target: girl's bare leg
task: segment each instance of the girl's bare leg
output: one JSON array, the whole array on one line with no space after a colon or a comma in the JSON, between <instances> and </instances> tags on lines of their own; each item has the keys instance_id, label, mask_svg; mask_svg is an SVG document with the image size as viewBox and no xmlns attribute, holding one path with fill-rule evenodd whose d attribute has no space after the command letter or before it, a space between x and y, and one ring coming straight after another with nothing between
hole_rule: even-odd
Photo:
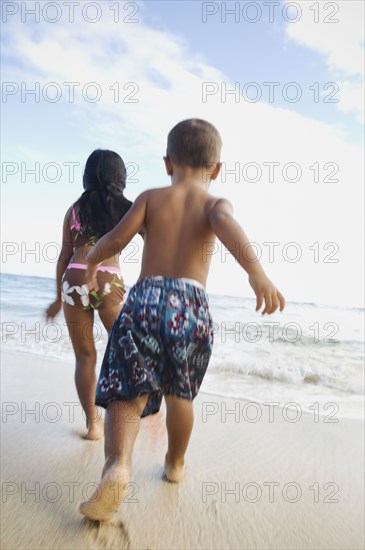
<instances>
[{"instance_id":1,"label":"girl's bare leg","mask_svg":"<svg viewBox=\"0 0 365 550\"><path fill-rule=\"evenodd\" d=\"M184 456L188 445L194 421L193 412L193 405L191 401L170 395L165 396L167 410L166 423L168 435L168 448L165 460L164 471L168 480L172 482L180 482L183 478L185 470Z\"/></svg>"},{"instance_id":2,"label":"girl's bare leg","mask_svg":"<svg viewBox=\"0 0 365 550\"><path fill-rule=\"evenodd\" d=\"M126 494L131 476L133 447L140 428L141 415L149 397L145 395L131 401L114 401L108 404L105 421L105 463L102 474L102 479L98 488L87 502L83 502L80 506L80 512L92 520L103 521L109 521L117 513Z\"/></svg>"},{"instance_id":3,"label":"girl's bare leg","mask_svg":"<svg viewBox=\"0 0 365 550\"><path fill-rule=\"evenodd\" d=\"M119 314L122 307L122 305L117 305L117 306L105 308L106 309L101 309L98 311L100 319L108 333L109 335L115 321Z\"/></svg>"},{"instance_id":4,"label":"girl's bare leg","mask_svg":"<svg viewBox=\"0 0 365 550\"><path fill-rule=\"evenodd\" d=\"M96 352L93 335L93 328L94 314L93 310L86 311L68 304L64 303L64 313L73 347L76 359L75 380L78 395L82 406L85 413L88 431L86 438L94 440L102 438L104 433L102 416L101 411L95 404L95 396L97 379L96 376Z\"/></svg>"}]
</instances>

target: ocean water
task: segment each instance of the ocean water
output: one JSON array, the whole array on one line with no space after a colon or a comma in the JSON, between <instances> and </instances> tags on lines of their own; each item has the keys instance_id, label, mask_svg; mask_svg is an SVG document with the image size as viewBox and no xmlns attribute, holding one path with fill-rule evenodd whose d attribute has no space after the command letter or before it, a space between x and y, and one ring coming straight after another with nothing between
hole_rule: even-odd
<instances>
[{"instance_id":1,"label":"ocean water","mask_svg":"<svg viewBox=\"0 0 365 550\"><path fill-rule=\"evenodd\" d=\"M285 409L294 409L294 415L305 411L330 422L341 417L362 418L364 409L364 310L360 308L345 308L303 303L287 303L285 311L276 313L269 317L255 312L255 300L228 296L209 295L209 299L215 332L214 351L201 390L214 394L236 398L244 398L262 405L272 403ZM2 274L0 278L1 286L1 339L3 349L44 355L72 363L74 358L66 324L62 313L52 322L45 322L44 310L55 298L55 280L48 278ZM107 340L107 336L97 315L94 330L99 368ZM248 414L248 418L255 418L255 412Z\"/></svg>"}]
</instances>

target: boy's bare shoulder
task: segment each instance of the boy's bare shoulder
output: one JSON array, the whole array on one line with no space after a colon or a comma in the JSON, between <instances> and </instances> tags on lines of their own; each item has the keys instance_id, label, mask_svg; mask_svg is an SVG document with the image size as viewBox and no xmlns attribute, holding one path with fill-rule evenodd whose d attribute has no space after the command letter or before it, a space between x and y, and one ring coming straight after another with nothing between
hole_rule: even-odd
<instances>
[{"instance_id":1,"label":"boy's bare shoulder","mask_svg":"<svg viewBox=\"0 0 365 550\"><path fill-rule=\"evenodd\" d=\"M205 212L208 216L213 213L227 213L232 214L233 210L233 207L230 201L224 198L213 196L206 190L201 188L196 190L196 192L199 196L199 202L204 201L204 208ZM164 186L151 188L141 193L138 198L147 203L149 201L157 198L158 197L162 198L161 195L165 194L167 195L173 191L172 186Z\"/></svg>"},{"instance_id":2,"label":"boy's bare shoulder","mask_svg":"<svg viewBox=\"0 0 365 550\"><path fill-rule=\"evenodd\" d=\"M146 204L152 200L158 195L159 195L169 189L166 185L165 187L155 188L151 188L146 190L139 194L135 201L134 200L135 204Z\"/></svg>"},{"instance_id":3,"label":"boy's bare shoulder","mask_svg":"<svg viewBox=\"0 0 365 550\"><path fill-rule=\"evenodd\" d=\"M219 197L214 196L210 194L207 191L207 201L208 213L211 213L221 211L225 211L231 213L233 212L233 206L231 202L227 199Z\"/></svg>"},{"instance_id":4,"label":"boy's bare shoulder","mask_svg":"<svg viewBox=\"0 0 365 550\"><path fill-rule=\"evenodd\" d=\"M215 204L214 205L214 209L219 210L223 210L231 212L229 213L233 212L233 206L231 202L228 199L224 198L216 198Z\"/></svg>"},{"instance_id":5,"label":"boy's bare shoulder","mask_svg":"<svg viewBox=\"0 0 365 550\"><path fill-rule=\"evenodd\" d=\"M146 196L146 197L150 196L150 197L156 194L167 191L172 188L170 187L172 186L162 186L160 187L155 187L145 190L142 194Z\"/></svg>"}]
</instances>

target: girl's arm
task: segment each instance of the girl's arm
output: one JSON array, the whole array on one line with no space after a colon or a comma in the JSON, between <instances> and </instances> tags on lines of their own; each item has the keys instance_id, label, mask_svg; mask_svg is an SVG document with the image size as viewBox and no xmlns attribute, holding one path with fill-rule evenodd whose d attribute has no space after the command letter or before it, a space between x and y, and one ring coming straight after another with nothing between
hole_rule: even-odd
<instances>
[{"instance_id":1,"label":"girl's arm","mask_svg":"<svg viewBox=\"0 0 365 550\"><path fill-rule=\"evenodd\" d=\"M62 245L57 264L56 273L56 299L46 310L46 319L53 319L58 314L62 306L61 291L61 283L63 275L73 254L73 249L72 240L69 227L69 223L70 209L66 213L64 220L63 227Z\"/></svg>"}]
</instances>

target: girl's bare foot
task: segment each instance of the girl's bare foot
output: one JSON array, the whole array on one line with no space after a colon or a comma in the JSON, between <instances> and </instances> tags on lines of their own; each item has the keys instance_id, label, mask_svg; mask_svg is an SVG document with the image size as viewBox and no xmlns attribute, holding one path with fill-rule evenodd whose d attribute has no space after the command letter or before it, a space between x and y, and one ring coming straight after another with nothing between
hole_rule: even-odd
<instances>
[{"instance_id":1,"label":"girl's bare foot","mask_svg":"<svg viewBox=\"0 0 365 550\"><path fill-rule=\"evenodd\" d=\"M104 437L104 421L102 417L101 416L96 419L97 420L88 421L87 424L88 431L85 437L89 440L99 440Z\"/></svg>"},{"instance_id":2,"label":"girl's bare foot","mask_svg":"<svg viewBox=\"0 0 365 550\"><path fill-rule=\"evenodd\" d=\"M79 509L81 513L91 520L98 521L110 521L118 513L120 506L126 495L128 488L128 484L130 476L130 469L120 465L115 465L107 470L100 483L98 488L88 501L81 503Z\"/></svg>"},{"instance_id":3,"label":"girl's bare foot","mask_svg":"<svg viewBox=\"0 0 365 550\"><path fill-rule=\"evenodd\" d=\"M165 457L164 468L164 472L167 479L171 482L175 483L179 483L183 480L185 472L186 467L183 460L179 462L175 462L173 465L169 460L168 455L168 452Z\"/></svg>"}]
</instances>

